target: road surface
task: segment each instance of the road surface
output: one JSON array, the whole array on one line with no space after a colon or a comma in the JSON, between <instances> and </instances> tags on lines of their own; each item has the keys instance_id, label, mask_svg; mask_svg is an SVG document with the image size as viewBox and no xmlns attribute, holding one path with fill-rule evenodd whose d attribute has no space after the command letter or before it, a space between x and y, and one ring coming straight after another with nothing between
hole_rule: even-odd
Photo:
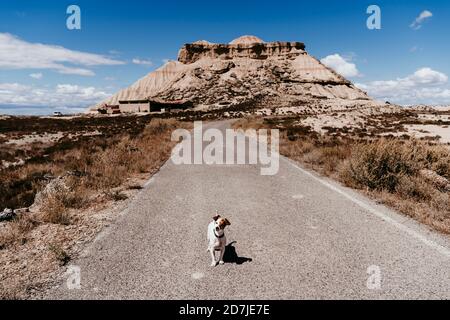
<instances>
[{"instance_id":1,"label":"road surface","mask_svg":"<svg viewBox=\"0 0 450 320\"><path fill-rule=\"evenodd\" d=\"M305 170L289 160L281 157L279 173L273 176L261 176L259 165L176 165L169 160L151 180L119 219L102 233L73 265L80 266L81 289L67 289L66 279L61 279L60 286L51 290L47 297L57 299L387 299L435 299L450 298L450 242L448 237L430 231L425 227L378 204L353 191ZM225 231L230 245L227 249L225 265L211 268L206 238L207 225L216 211L228 218L232 225ZM226 122L209 124L222 130L230 125Z\"/></svg>"}]
</instances>

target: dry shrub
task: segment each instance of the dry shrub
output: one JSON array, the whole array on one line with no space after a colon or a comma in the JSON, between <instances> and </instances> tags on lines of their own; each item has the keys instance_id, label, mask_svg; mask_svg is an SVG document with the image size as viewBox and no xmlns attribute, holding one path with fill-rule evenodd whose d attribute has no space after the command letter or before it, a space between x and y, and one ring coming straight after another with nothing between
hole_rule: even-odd
<instances>
[{"instance_id":1,"label":"dry shrub","mask_svg":"<svg viewBox=\"0 0 450 320\"><path fill-rule=\"evenodd\" d=\"M180 127L180 122L174 119L152 119L150 123L145 127L143 131L142 136L152 136L159 135L163 134L164 135L168 133L170 131Z\"/></svg>"},{"instance_id":2,"label":"dry shrub","mask_svg":"<svg viewBox=\"0 0 450 320\"><path fill-rule=\"evenodd\" d=\"M450 233L450 206L445 210L433 207L426 203L418 201L412 198L402 198L397 194L390 193L386 191L373 193L373 196L381 200L381 202L414 219L422 223L426 224L439 231L448 234ZM448 202L446 204L448 207Z\"/></svg>"},{"instance_id":3,"label":"dry shrub","mask_svg":"<svg viewBox=\"0 0 450 320\"><path fill-rule=\"evenodd\" d=\"M430 201L431 206L440 212L444 212L445 214L443 215L447 218L446 219L450 220L450 193L439 192L435 192L433 195L432 199Z\"/></svg>"},{"instance_id":4,"label":"dry shrub","mask_svg":"<svg viewBox=\"0 0 450 320\"><path fill-rule=\"evenodd\" d=\"M312 142L308 140L296 140L295 143L284 139L282 136L282 141L285 142L280 145L280 152L285 156L299 160L304 155L313 151L316 147L313 142Z\"/></svg>"},{"instance_id":5,"label":"dry shrub","mask_svg":"<svg viewBox=\"0 0 450 320\"><path fill-rule=\"evenodd\" d=\"M61 266L63 266L67 264L71 259L70 255L58 244L54 243L53 243L49 245L49 250L53 253L55 258Z\"/></svg>"},{"instance_id":6,"label":"dry shrub","mask_svg":"<svg viewBox=\"0 0 450 320\"><path fill-rule=\"evenodd\" d=\"M0 170L0 210L7 208L15 208L13 209L28 207L33 203L35 195L42 187L42 180L45 175L54 175L55 169L51 164L37 164L33 163L25 166L19 167L13 170Z\"/></svg>"},{"instance_id":7,"label":"dry shrub","mask_svg":"<svg viewBox=\"0 0 450 320\"><path fill-rule=\"evenodd\" d=\"M422 201L428 201L432 200L438 191L429 183L425 181L421 178L414 176L402 176L398 178L398 183L395 190L397 194L406 199L414 199Z\"/></svg>"},{"instance_id":8,"label":"dry shrub","mask_svg":"<svg viewBox=\"0 0 450 320\"><path fill-rule=\"evenodd\" d=\"M40 218L43 222L48 223L65 225L69 225L71 221L70 216L68 212L68 208L64 205L64 200L57 195L53 195L46 198L46 205L41 208L40 214Z\"/></svg>"},{"instance_id":9,"label":"dry shrub","mask_svg":"<svg viewBox=\"0 0 450 320\"><path fill-rule=\"evenodd\" d=\"M0 229L0 249L3 249L7 247L16 243L23 244L27 241L27 235L37 224L33 217L26 213L16 218L5 226Z\"/></svg>"},{"instance_id":10,"label":"dry shrub","mask_svg":"<svg viewBox=\"0 0 450 320\"><path fill-rule=\"evenodd\" d=\"M71 218L69 213L69 209L81 209L87 206L89 202L89 195L87 190L83 181L75 177L67 177L60 180L49 188L48 186L42 193L39 200L40 204L40 218L43 222L56 224L67 225L71 223Z\"/></svg>"},{"instance_id":11,"label":"dry shrub","mask_svg":"<svg viewBox=\"0 0 450 320\"><path fill-rule=\"evenodd\" d=\"M374 190L386 190L390 192L394 192L398 189L410 196L414 196L413 188L417 193L416 199L425 199L427 193L426 189L435 189L432 185L427 184L423 179L416 179L412 181L407 181L412 177L417 176L422 169L429 169L433 170L438 174L447 178L450 174L448 161L450 161L450 152L442 147L429 145L427 143L414 140L403 141L396 139L382 139L372 142L361 142L354 146L347 164L343 169L342 176L349 185L360 188L362 187Z\"/></svg>"},{"instance_id":12,"label":"dry shrub","mask_svg":"<svg viewBox=\"0 0 450 320\"><path fill-rule=\"evenodd\" d=\"M448 147L440 146L433 146L428 148L424 158L428 161L427 162L431 163L430 169L434 171L438 174L450 180L450 153Z\"/></svg>"},{"instance_id":13,"label":"dry shrub","mask_svg":"<svg viewBox=\"0 0 450 320\"><path fill-rule=\"evenodd\" d=\"M243 118L238 120L233 123L232 127L235 129L243 129L241 130L253 129L260 130L258 129L266 128L267 126L264 122L264 118L260 117L250 117L246 118Z\"/></svg>"},{"instance_id":14,"label":"dry shrub","mask_svg":"<svg viewBox=\"0 0 450 320\"><path fill-rule=\"evenodd\" d=\"M158 168L170 155L171 150L175 143L171 141L171 131L180 127L180 123L172 119L166 120L154 119L145 128L142 133L133 138L127 136L120 139L117 143L101 152L98 152L92 159L92 166L87 170L90 170L90 175L88 183L90 187L96 190L107 190L120 186L132 175L138 173L152 172Z\"/></svg>"},{"instance_id":15,"label":"dry shrub","mask_svg":"<svg viewBox=\"0 0 450 320\"><path fill-rule=\"evenodd\" d=\"M403 143L395 140L380 139L369 143L360 143L355 146L351 154L351 156L342 174L346 182L355 187L360 188L368 188L372 190L387 190L394 193L401 177L406 176L411 176L417 174L421 165L417 162L418 154L420 154L419 145L414 142Z\"/></svg>"},{"instance_id":16,"label":"dry shrub","mask_svg":"<svg viewBox=\"0 0 450 320\"><path fill-rule=\"evenodd\" d=\"M305 161L310 163L321 167L321 171L326 174L331 174L335 172L339 166L342 160L346 159L350 152L348 146L338 146L331 146L319 147L316 149L311 151L305 155Z\"/></svg>"},{"instance_id":17,"label":"dry shrub","mask_svg":"<svg viewBox=\"0 0 450 320\"><path fill-rule=\"evenodd\" d=\"M90 176L87 182L89 187L93 188L95 190L102 190L116 187L123 183L127 176L127 168L132 160L129 156L127 148L127 137L124 140L102 152L97 153L94 157L92 167L88 169Z\"/></svg>"},{"instance_id":18,"label":"dry shrub","mask_svg":"<svg viewBox=\"0 0 450 320\"><path fill-rule=\"evenodd\" d=\"M345 141L339 138L329 137L323 136L315 138L306 135L290 139L286 132L281 135L280 153L288 157L307 164L323 173L327 175L332 175L337 171L341 164L341 162L348 158L351 152L351 145Z\"/></svg>"},{"instance_id":19,"label":"dry shrub","mask_svg":"<svg viewBox=\"0 0 450 320\"><path fill-rule=\"evenodd\" d=\"M106 191L105 194L107 197L108 198L114 201L123 201L127 199L128 199L128 197L125 193L118 191Z\"/></svg>"}]
</instances>

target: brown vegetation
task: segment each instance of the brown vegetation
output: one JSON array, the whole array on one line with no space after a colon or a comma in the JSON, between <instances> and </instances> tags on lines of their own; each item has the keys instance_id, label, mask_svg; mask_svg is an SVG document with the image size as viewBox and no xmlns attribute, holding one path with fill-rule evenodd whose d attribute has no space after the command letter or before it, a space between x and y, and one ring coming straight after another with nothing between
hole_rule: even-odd
<instances>
[{"instance_id":1,"label":"brown vegetation","mask_svg":"<svg viewBox=\"0 0 450 320\"><path fill-rule=\"evenodd\" d=\"M69 150L61 150L54 153L47 163L37 165L33 163L22 166L3 175L3 184L13 185L18 180L26 180L32 187L25 192L25 197L30 196L33 200L37 192L41 191L37 200L38 212L36 218L39 222L66 225L71 224L70 209L82 209L89 205L92 195L101 193L109 199L116 201L125 200L127 196L114 189L122 185L127 179L136 174L155 172L169 156L174 143L171 140L171 131L182 125L175 120L168 120L154 119L138 134L134 136L123 134L100 146L94 142L83 144ZM51 178L51 183L37 182L29 177L34 177L55 177L67 173L59 178ZM16 202L20 203L24 196L19 192L16 196ZM9 241L0 242L0 246L5 247ZM29 205L28 201L22 201L22 206ZM14 190L9 190L10 195Z\"/></svg>"},{"instance_id":2,"label":"brown vegetation","mask_svg":"<svg viewBox=\"0 0 450 320\"><path fill-rule=\"evenodd\" d=\"M242 128L280 128L280 153L301 163L327 176L334 178L347 186L365 191L371 196L407 215L444 233L450 233L450 151L448 147L405 137L377 137L363 138L349 135L345 136L320 135L303 126L293 118L276 119L252 118L239 120L234 126Z\"/></svg>"},{"instance_id":3,"label":"brown vegetation","mask_svg":"<svg viewBox=\"0 0 450 320\"><path fill-rule=\"evenodd\" d=\"M141 189L139 182L156 172L169 157L175 143L171 141L171 132L179 127L189 128L191 124L168 119L148 119L147 123L141 126L140 132L125 130L119 134L111 134L106 137L91 137L74 142L67 148L57 144L52 146L54 150L38 163L30 160L21 166L8 168L0 171L1 187L5 192L0 199L0 205L16 208L28 206L34 202L30 212L19 214L13 221L0 223L0 298L23 297L27 296L31 290L37 290L42 284L38 280L56 268L69 262L73 254L72 248L86 237L92 238L99 229L103 222L86 215L96 213L98 205L103 209L102 204L126 200L133 190ZM37 266L42 263L41 258L49 261L46 266ZM22 275L27 271L33 279L27 279ZM24 270L21 265L25 260L28 263ZM43 257L37 256L34 250L38 250ZM59 142L65 144L65 138Z\"/></svg>"}]
</instances>

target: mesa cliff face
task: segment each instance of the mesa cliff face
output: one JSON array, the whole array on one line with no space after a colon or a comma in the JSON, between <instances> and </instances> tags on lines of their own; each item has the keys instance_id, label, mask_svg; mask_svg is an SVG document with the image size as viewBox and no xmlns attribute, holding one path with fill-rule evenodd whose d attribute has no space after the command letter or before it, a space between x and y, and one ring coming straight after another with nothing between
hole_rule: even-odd
<instances>
[{"instance_id":1,"label":"mesa cliff face","mask_svg":"<svg viewBox=\"0 0 450 320\"><path fill-rule=\"evenodd\" d=\"M283 56L294 56L299 53L304 52L305 48L304 44L300 42L277 42L265 43L255 37L251 38L247 37L242 37L228 44L212 44L205 41L201 41L194 43L184 45L180 51L178 57L178 61L185 64L191 64L203 58L219 59L226 60L231 60L235 58L243 58L264 60L270 57Z\"/></svg>"},{"instance_id":2,"label":"mesa cliff face","mask_svg":"<svg viewBox=\"0 0 450 320\"><path fill-rule=\"evenodd\" d=\"M196 108L215 108L251 102L257 103L256 107L284 107L306 105L326 105L333 104L354 106L373 102L366 93L357 88L349 81L321 63L305 51L305 45L300 42L264 42L255 36L243 36L227 44L214 44L203 40L184 45L179 52L178 61L171 61L97 106L93 110L105 104L118 104L119 101L148 99L168 102L179 101L189 101Z\"/></svg>"}]
</instances>

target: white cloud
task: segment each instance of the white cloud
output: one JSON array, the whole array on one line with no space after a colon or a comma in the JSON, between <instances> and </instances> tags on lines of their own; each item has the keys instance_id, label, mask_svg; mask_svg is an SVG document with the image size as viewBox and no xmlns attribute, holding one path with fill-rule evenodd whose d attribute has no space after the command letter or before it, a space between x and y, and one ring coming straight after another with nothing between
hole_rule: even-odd
<instances>
[{"instance_id":1,"label":"white cloud","mask_svg":"<svg viewBox=\"0 0 450 320\"><path fill-rule=\"evenodd\" d=\"M428 84L433 85L446 83L448 80L448 76L440 72L433 70L430 68L422 68L418 70L417 70L414 74L406 78L409 79L414 82L412 83L419 84Z\"/></svg>"},{"instance_id":2,"label":"white cloud","mask_svg":"<svg viewBox=\"0 0 450 320\"><path fill-rule=\"evenodd\" d=\"M377 99L405 105L418 104L443 105L450 104L450 89L448 86L448 75L428 68L421 68L409 76L392 80L373 81L367 84L357 83L356 85L363 90L367 91L371 96Z\"/></svg>"},{"instance_id":3,"label":"white cloud","mask_svg":"<svg viewBox=\"0 0 450 320\"><path fill-rule=\"evenodd\" d=\"M4 105L35 107L40 107L77 108L83 108L95 104L111 95L111 94L93 87L87 87L69 84L59 84L53 88L32 86L24 85L16 83L0 83L0 105L6 106Z\"/></svg>"},{"instance_id":4,"label":"white cloud","mask_svg":"<svg viewBox=\"0 0 450 320\"><path fill-rule=\"evenodd\" d=\"M64 67L58 70L58 72L62 74L66 74L84 76L95 76L95 73L92 71L87 69L77 68L68 68Z\"/></svg>"},{"instance_id":5,"label":"white cloud","mask_svg":"<svg viewBox=\"0 0 450 320\"><path fill-rule=\"evenodd\" d=\"M153 62L150 60L143 60L138 58L134 58L132 61L132 63L139 65L152 66L153 66Z\"/></svg>"},{"instance_id":6,"label":"white cloud","mask_svg":"<svg viewBox=\"0 0 450 320\"><path fill-rule=\"evenodd\" d=\"M419 15L410 25L410 28L417 30L421 28L424 21L432 17L433 16L432 12L431 12L427 10L423 10Z\"/></svg>"},{"instance_id":7,"label":"white cloud","mask_svg":"<svg viewBox=\"0 0 450 320\"><path fill-rule=\"evenodd\" d=\"M21 91L26 90L30 87L29 86L23 85L16 83L0 83L0 95L2 92L9 91Z\"/></svg>"},{"instance_id":8,"label":"white cloud","mask_svg":"<svg viewBox=\"0 0 450 320\"><path fill-rule=\"evenodd\" d=\"M35 79L39 80L43 78L43 74L41 73L31 73L29 76L34 79Z\"/></svg>"},{"instance_id":9,"label":"white cloud","mask_svg":"<svg viewBox=\"0 0 450 320\"><path fill-rule=\"evenodd\" d=\"M71 74L85 76L93 76L94 72L86 68L74 67L74 65L86 67L106 65L119 65L124 64L124 62L116 60L100 55L67 49L61 46L27 42L13 35L6 33L0 33L0 69L51 69L63 74Z\"/></svg>"},{"instance_id":10,"label":"white cloud","mask_svg":"<svg viewBox=\"0 0 450 320\"><path fill-rule=\"evenodd\" d=\"M349 59L345 59L341 56L338 54L332 54L334 55L329 55L321 60L322 63L327 66L335 70L336 72L345 77L355 77L360 75L359 71L354 63L348 62L350 61Z\"/></svg>"}]
</instances>

